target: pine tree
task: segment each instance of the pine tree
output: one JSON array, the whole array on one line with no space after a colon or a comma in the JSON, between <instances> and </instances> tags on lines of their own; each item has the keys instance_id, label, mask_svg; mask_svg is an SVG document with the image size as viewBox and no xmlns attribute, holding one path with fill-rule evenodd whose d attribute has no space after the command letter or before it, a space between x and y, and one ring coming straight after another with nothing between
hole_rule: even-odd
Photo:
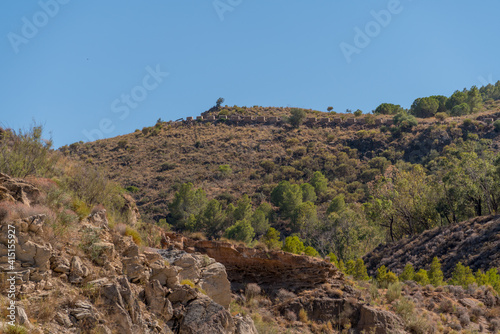
<instances>
[{"instance_id":1,"label":"pine tree","mask_svg":"<svg viewBox=\"0 0 500 334\"><path fill-rule=\"evenodd\" d=\"M399 278L400 281L403 281L414 280L414 276L415 274L413 265L411 263L407 263L404 268Z\"/></svg>"},{"instance_id":2,"label":"pine tree","mask_svg":"<svg viewBox=\"0 0 500 334\"><path fill-rule=\"evenodd\" d=\"M476 281L472 271L467 265L467 267L463 266L461 262L458 262L452 274L452 279L451 277L450 283L454 285L459 285L465 288L466 288L471 284L475 283Z\"/></svg>"},{"instance_id":3,"label":"pine tree","mask_svg":"<svg viewBox=\"0 0 500 334\"><path fill-rule=\"evenodd\" d=\"M420 269L416 274L415 272L414 278L415 282L416 282L419 284L424 286L430 284L430 282L427 271L423 269Z\"/></svg>"},{"instance_id":4,"label":"pine tree","mask_svg":"<svg viewBox=\"0 0 500 334\"><path fill-rule=\"evenodd\" d=\"M357 280L369 280L369 276L368 276L366 267L363 260L360 258L358 258L355 263L354 272L354 278Z\"/></svg>"},{"instance_id":5,"label":"pine tree","mask_svg":"<svg viewBox=\"0 0 500 334\"><path fill-rule=\"evenodd\" d=\"M428 271L428 276L431 284L435 286L438 286L443 284L444 275L441 269L441 264L438 258L434 257L431 264L429 272Z\"/></svg>"}]
</instances>

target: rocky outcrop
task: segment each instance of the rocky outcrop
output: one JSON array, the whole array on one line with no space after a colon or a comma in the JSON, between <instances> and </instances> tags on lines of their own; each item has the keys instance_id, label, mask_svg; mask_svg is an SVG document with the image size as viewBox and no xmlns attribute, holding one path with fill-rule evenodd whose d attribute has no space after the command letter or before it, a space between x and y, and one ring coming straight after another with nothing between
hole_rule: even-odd
<instances>
[{"instance_id":1,"label":"rocky outcrop","mask_svg":"<svg viewBox=\"0 0 500 334\"><path fill-rule=\"evenodd\" d=\"M105 210L98 210L74 225L71 229L73 244L54 243L53 235L47 232L46 215L38 215L10 220L10 211L0 218L0 272L16 271L16 286L18 294L24 296L17 309L17 322L36 334L40 324L29 323L33 314L46 314L44 331L52 333L112 333L117 332L126 334L147 333L230 333L251 334L256 333L252 320L247 317L233 317L228 310L231 299L230 285L224 266L206 255L192 254L178 250L162 250L160 255L157 249L138 247L130 236L123 236L110 229ZM20 203L27 207L35 201L37 192L32 185L0 175L4 200ZM12 269L7 257L9 240L15 240L16 256Z\"/></svg>"},{"instance_id":2,"label":"rocky outcrop","mask_svg":"<svg viewBox=\"0 0 500 334\"><path fill-rule=\"evenodd\" d=\"M256 283L264 289L277 290L281 288L294 291L316 287L321 284L343 277L342 273L333 265L323 260L307 256L297 255L280 251L266 251L233 245L225 242L188 239L176 233L165 233L164 245L168 248L180 248L190 253L199 252L208 255L225 266L228 277L231 282L233 290L243 289L248 283Z\"/></svg>"},{"instance_id":3,"label":"rocky outcrop","mask_svg":"<svg viewBox=\"0 0 500 334\"><path fill-rule=\"evenodd\" d=\"M387 311L374 308L363 304L360 308L359 320L357 324L356 329L362 332L370 332L376 334L385 334L389 332L394 333L403 333L404 325L400 318L393 313Z\"/></svg>"},{"instance_id":4,"label":"rocky outcrop","mask_svg":"<svg viewBox=\"0 0 500 334\"><path fill-rule=\"evenodd\" d=\"M40 194L40 190L33 185L21 179L12 178L6 174L0 173L0 201L20 202L23 204L28 205L32 204L36 202Z\"/></svg>"},{"instance_id":5,"label":"rocky outcrop","mask_svg":"<svg viewBox=\"0 0 500 334\"><path fill-rule=\"evenodd\" d=\"M170 269L177 271L180 280L190 280L218 304L228 308L231 300L231 292L230 283L227 277L225 266L206 255L196 254L190 254L184 251L178 250L159 250L159 252L170 264L174 268Z\"/></svg>"}]
</instances>

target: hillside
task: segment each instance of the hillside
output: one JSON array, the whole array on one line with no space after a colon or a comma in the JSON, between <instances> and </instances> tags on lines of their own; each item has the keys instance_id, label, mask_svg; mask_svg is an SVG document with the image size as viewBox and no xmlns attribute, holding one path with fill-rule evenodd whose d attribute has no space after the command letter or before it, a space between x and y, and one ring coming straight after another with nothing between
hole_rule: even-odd
<instances>
[{"instance_id":1,"label":"hillside","mask_svg":"<svg viewBox=\"0 0 500 334\"><path fill-rule=\"evenodd\" d=\"M381 245L363 257L370 274L374 275L377 268L384 265L393 272L400 274L407 263L411 263L416 268L428 269L433 257L438 257L442 264L442 269L446 278L450 278L455 265L459 262L475 271L480 269L484 272L491 268L500 268L500 216L490 216L486 217L479 217L457 224L433 229L416 236L393 243Z\"/></svg>"},{"instance_id":2,"label":"hillside","mask_svg":"<svg viewBox=\"0 0 500 334\"><path fill-rule=\"evenodd\" d=\"M499 137L491 125L480 120L494 118L500 116L496 105L490 107L491 111L475 116L479 121L469 129L461 123L468 117L452 117L443 122L424 120L410 132L401 137L395 136L384 126L373 124L342 124L302 126L298 129L292 129L283 121L281 125L269 124L236 124L229 122L187 122L161 123L134 133L89 143L76 143L60 149L64 153L88 163L104 168L110 177L126 187L133 186L139 188L131 193L148 219L155 221L166 216L166 203L173 198L173 189L181 183L190 182L204 189L211 197L227 193L237 198L245 193L250 194L260 193L268 195L262 185L276 183L282 179L309 179L313 171L322 170L331 181L336 180L350 184L357 180L364 184L375 177L366 173L370 168L369 161L375 157L384 156L393 164L400 158L413 162L422 162L432 150L441 152L445 146L471 133L476 133L481 138L493 139L491 146L497 151ZM229 164L233 172L229 175L222 175L219 166ZM348 176L345 170L336 168L343 163L354 168ZM263 115L286 114L287 109L281 113L259 114ZM387 120L392 118L382 116L377 119Z\"/></svg>"},{"instance_id":3,"label":"hillside","mask_svg":"<svg viewBox=\"0 0 500 334\"><path fill-rule=\"evenodd\" d=\"M1 266L2 278L15 272L15 283L3 279L2 289L13 289L13 295L1 295L0 330L5 333L187 333L253 334L262 333L342 333L349 330L355 333L450 333L453 329L496 333L500 328L500 297L487 287L464 291L460 286L422 287L412 282L385 288L362 281L355 282L348 279L332 264L321 259L277 251L259 250L221 242L190 239L174 233L162 233L162 249L146 247L130 229L138 225L133 202L127 201L125 207L131 220L126 223L114 222L104 207L96 206L89 214L78 218L79 210L73 211L66 206L70 195L56 184L40 178L18 179L2 174L0 180L0 250L6 255L11 239L15 240L15 259L11 265L5 256ZM15 313L6 312L11 300L15 300ZM54 203L53 193L59 193L58 202ZM64 213L73 217L69 220L64 219ZM8 317L15 314L15 320Z\"/></svg>"},{"instance_id":4,"label":"hillside","mask_svg":"<svg viewBox=\"0 0 500 334\"><path fill-rule=\"evenodd\" d=\"M429 184L436 178L442 178L451 168L443 165L443 157L454 159L449 149L470 150L467 145L481 146L477 152L489 151L493 154L499 151L499 134L491 122L500 115L498 102L487 102L482 112L458 117L418 119L418 124L407 127L402 123L391 126L392 116L382 115L352 116L354 115L306 112L307 116L317 115L316 122L306 119L297 129L287 123L283 115L291 111L286 108L256 108L244 114L239 107L223 108L226 119L207 120L207 115L213 115L214 111L204 112L204 119L173 122L161 122L130 134L89 143L76 143L60 149L65 155L101 169L112 179L127 189L137 202L143 221L150 223L167 223L177 230L186 229L188 212L181 223L168 206L185 183L191 182L194 189L202 189L208 201L215 198L223 211L229 212L231 205L237 206L243 195L248 195L254 210L264 203L271 203L273 212L266 211L266 218L271 226L279 230L283 238L298 231L293 218L287 218L278 202L272 200L272 192L280 182L286 181L303 186L306 182L313 183L325 176L326 188L316 185L312 197L320 226L314 230L331 229L332 224L327 222L331 201L341 195L352 215L358 215L360 233L367 239L347 248L339 245L332 248L323 237L331 234L315 235L301 231L300 237L324 255L333 252L345 260L363 255L389 236L385 228L373 228L384 222L375 221L362 207L374 196L374 186L395 171L408 170L419 164L427 166ZM207 237L218 237L235 222L228 218L215 232L192 226L191 231L203 231ZM434 224L440 225L452 219L449 208L437 214ZM273 122L258 123L256 116L265 117L278 114L281 118ZM239 115L255 115L252 121L231 120L231 116ZM419 227L414 231L395 231L399 235L423 231ZM465 212L460 219L470 218L473 213ZM329 123L320 122L324 115L329 117ZM428 202L445 201L445 197ZM303 203L311 200L304 195ZM199 210L192 210L197 218ZM444 203L435 209L442 210ZM339 235L339 231L331 231L335 235Z\"/></svg>"}]
</instances>

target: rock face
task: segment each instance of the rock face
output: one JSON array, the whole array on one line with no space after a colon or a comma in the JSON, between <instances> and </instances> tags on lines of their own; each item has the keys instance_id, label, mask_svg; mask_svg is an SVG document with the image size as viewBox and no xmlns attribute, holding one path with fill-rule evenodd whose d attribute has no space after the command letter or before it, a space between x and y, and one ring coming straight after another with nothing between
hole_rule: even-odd
<instances>
[{"instance_id":1,"label":"rock face","mask_svg":"<svg viewBox=\"0 0 500 334\"><path fill-rule=\"evenodd\" d=\"M6 200L11 202L15 202L17 201L27 205L34 203L36 203L37 199L40 194L40 190L31 184L21 179L12 178L5 174L0 173L0 201Z\"/></svg>"},{"instance_id":2,"label":"rock face","mask_svg":"<svg viewBox=\"0 0 500 334\"><path fill-rule=\"evenodd\" d=\"M356 329L362 332L371 332L377 334L385 334L388 332L397 333L398 331L401 333L404 326L402 321L396 315L392 313L387 311L374 308L369 306L364 305L360 307L360 316L357 325Z\"/></svg>"},{"instance_id":3,"label":"rock face","mask_svg":"<svg viewBox=\"0 0 500 334\"><path fill-rule=\"evenodd\" d=\"M498 236L500 232L500 216L491 216L489 217L480 217L454 225L434 229L408 239L402 240L393 244L381 245L368 254L363 258L370 275L374 275L377 268L384 265L390 270L399 274L407 263L411 263L416 268L428 269L434 256L438 257L442 264L442 271L448 279L458 261L476 271L480 268L484 271L494 267L500 268L500 240Z\"/></svg>"},{"instance_id":4,"label":"rock face","mask_svg":"<svg viewBox=\"0 0 500 334\"><path fill-rule=\"evenodd\" d=\"M202 289L211 298L217 303L228 309L231 299L231 289L224 265L205 255L197 254L190 254L184 251L178 250L159 250L159 252L173 267L178 273L180 280L189 280Z\"/></svg>"},{"instance_id":5,"label":"rock face","mask_svg":"<svg viewBox=\"0 0 500 334\"><path fill-rule=\"evenodd\" d=\"M110 230L105 209L93 213L76 224L71 232L73 244L54 243L53 235L46 233L46 215L37 215L9 220L10 212L5 212L0 218L0 273L12 271L7 257L9 240L15 240L16 250L16 259L14 264L17 292L25 297L17 310L17 321L34 333L121 333L125 334L148 333L227 333L253 334L255 328L250 318L235 318L227 311L231 298L230 286L224 266L206 255L188 253L180 250L160 251L150 248L143 249L138 247L131 238ZM39 191L29 183L0 174L0 200L26 207L36 202ZM30 314L41 314L40 308L48 315L43 330L37 328L40 324L29 323ZM9 225L15 228L14 238L9 237ZM133 205L129 203L126 210L134 211ZM182 280L191 280L188 285L180 284Z\"/></svg>"},{"instance_id":6,"label":"rock face","mask_svg":"<svg viewBox=\"0 0 500 334\"><path fill-rule=\"evenodd\" d=\"M189 239L174 233L165 233L164 247L177 247L191 253L198 252L208 255L225 266L228 278L232 283L232 288L236 290L244 287L248 283L256 283L264 289L270 289L277 290L281 288L294 291L302 289L313 288L330 280L338 279L343 277L342 273L333 265L322 260L306 256L297 255L280 251L265 251L238 246L223 242L211 241L200 241Z\"/></svg>"}]
</instances>

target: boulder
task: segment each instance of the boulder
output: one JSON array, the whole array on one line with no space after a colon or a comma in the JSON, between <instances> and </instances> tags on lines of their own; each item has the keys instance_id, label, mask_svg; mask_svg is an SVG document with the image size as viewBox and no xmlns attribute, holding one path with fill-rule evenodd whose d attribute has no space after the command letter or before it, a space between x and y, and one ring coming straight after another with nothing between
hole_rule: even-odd
<instances>
[{"instance_id":1,"label":"boulder","mask_svg":"<svg viewBox=\"0 0 500 334\"><path fill-rule=\"evenodd\" d=\"M146 284L145 293L145 297L146 303L148 307L153 313L164 317L165 321L168 321L172 318L173 312L171 304L169 300L165 298L167 291L165 288L163 288L158 280L153 280Z\"/></svg>"},{"instance_id":2,"label":"boulder","mask_svg":"<svg viewBox=\"0 0 500 334\"><path fill-rule=\"evenodd\" d=\"M180 268L179 271L179 278L182 282L182 280L188 279L194 282L198 280L200 276L200 269L198 265L198 262L195 257L187 253L183 253L178 259L173 262L174 265Z\"/></svg>"},{"instance_id":3,"label":"boulder","mask_svg":"<svg viewBox=\"0 0 500 334\"><path fill-rule=\"evenodd\" d=\"M219 334L233 333L235 330L235 324L229 312L222 306L214 302L206 296L202 296L187 305L185 314L180 324L179 329L179 333L190 334L209 333L214 334L221 333Z\"/></svg>"},{"instance_id":4,"label":"boulder","mask_svg":"<svg viewBox=\"0 0 500 334\"><path fill-rule=\"evenodd\" d=\"M141 258L136 256L131 258L122 258L123 272L133 284L134 283L145 282L149 280L150 274L148 269L144 266Z\"/></svg>"},{"instance_id":5,"label":"boulder","mask_svg":"<svg viewBox=\"0 0 500 334\"><path fill-rule=\"evenodd\" d=\"M74 283L74 284L82 282L83 278L87 277L89 273L89 271L87 267L83 265L83 263L79 257L78 256L74 256L71 261L70 273L68 279L70 283Z\"/></svg>"},{"instance_id":6,"label":"boulder","mask_svg":"<svg viewBox=\"0 0 500 334\"><path fill-rule=\"evenodd\" d=\"M199 280L198 284L207 294L211 298L217 303L221 305L227 309L231 301L231 288L229 280L227 278L227 274L225 268L221 263L215 262L207 267L202 269L201 275L201 279Z\"/></svg>"},{"instance_id":7,"label":"boulder","mask_svg":"<svg viewBox=\"0 0 500 334\"><path fill-rule=\"evenodd\" d=\"M257 330L252 319L249 315L244 316L240 315L237 315L233 317L233 318L235 326L235 334L258 334Z\"/></svg>"},{"instance_id":8,"label":"boulder","mask_svg":"<svg viewBox=\"0 0 500 334\"><path fill-rule=\"evenodd\" d=\"M106 210L104 209L93 213L92 213L88 216L88 220L91 225L107 230L109 229L109 224L106 215Z\"/></svg>"},{"instance_id":9,"label":"boulder","mask_svg":"<svg viewBox=\"0 0 500 334\"><path fill-rule=\"evenodd\" d=\"M168 300L173 304L178 303L184 304L184 305L197 298L198 294L196 290L188 286L184 285L179 285L167 296Z\"/></svg>"},{"instance_id":10,"label":"boulder","mask_svg":"<svg viewBox=\"0 0 500 334\"><path fill-rule=\"evenodd\" d=\"M360 331L370 332L374 332L376 334L384 334L389 332L393 332L402 331L404 327L402 320L393 313L387 311L374 308L366 305L362 305L360 309L360 317L356 329Z\"/></svg>"},{"instance_id":11,"label":"boulder","mask_svg":"<svg viewBox=\"0 0 500 334\"><path fill-rule=\"evenodd\" d=\"M178 271L176 267L172 266L166 266L164 260L159 260L150 264L151 272L150 280L154 279L159 281L161 285L169 288L173 288L179 284Z\"/></svg>"}]
</instances>

